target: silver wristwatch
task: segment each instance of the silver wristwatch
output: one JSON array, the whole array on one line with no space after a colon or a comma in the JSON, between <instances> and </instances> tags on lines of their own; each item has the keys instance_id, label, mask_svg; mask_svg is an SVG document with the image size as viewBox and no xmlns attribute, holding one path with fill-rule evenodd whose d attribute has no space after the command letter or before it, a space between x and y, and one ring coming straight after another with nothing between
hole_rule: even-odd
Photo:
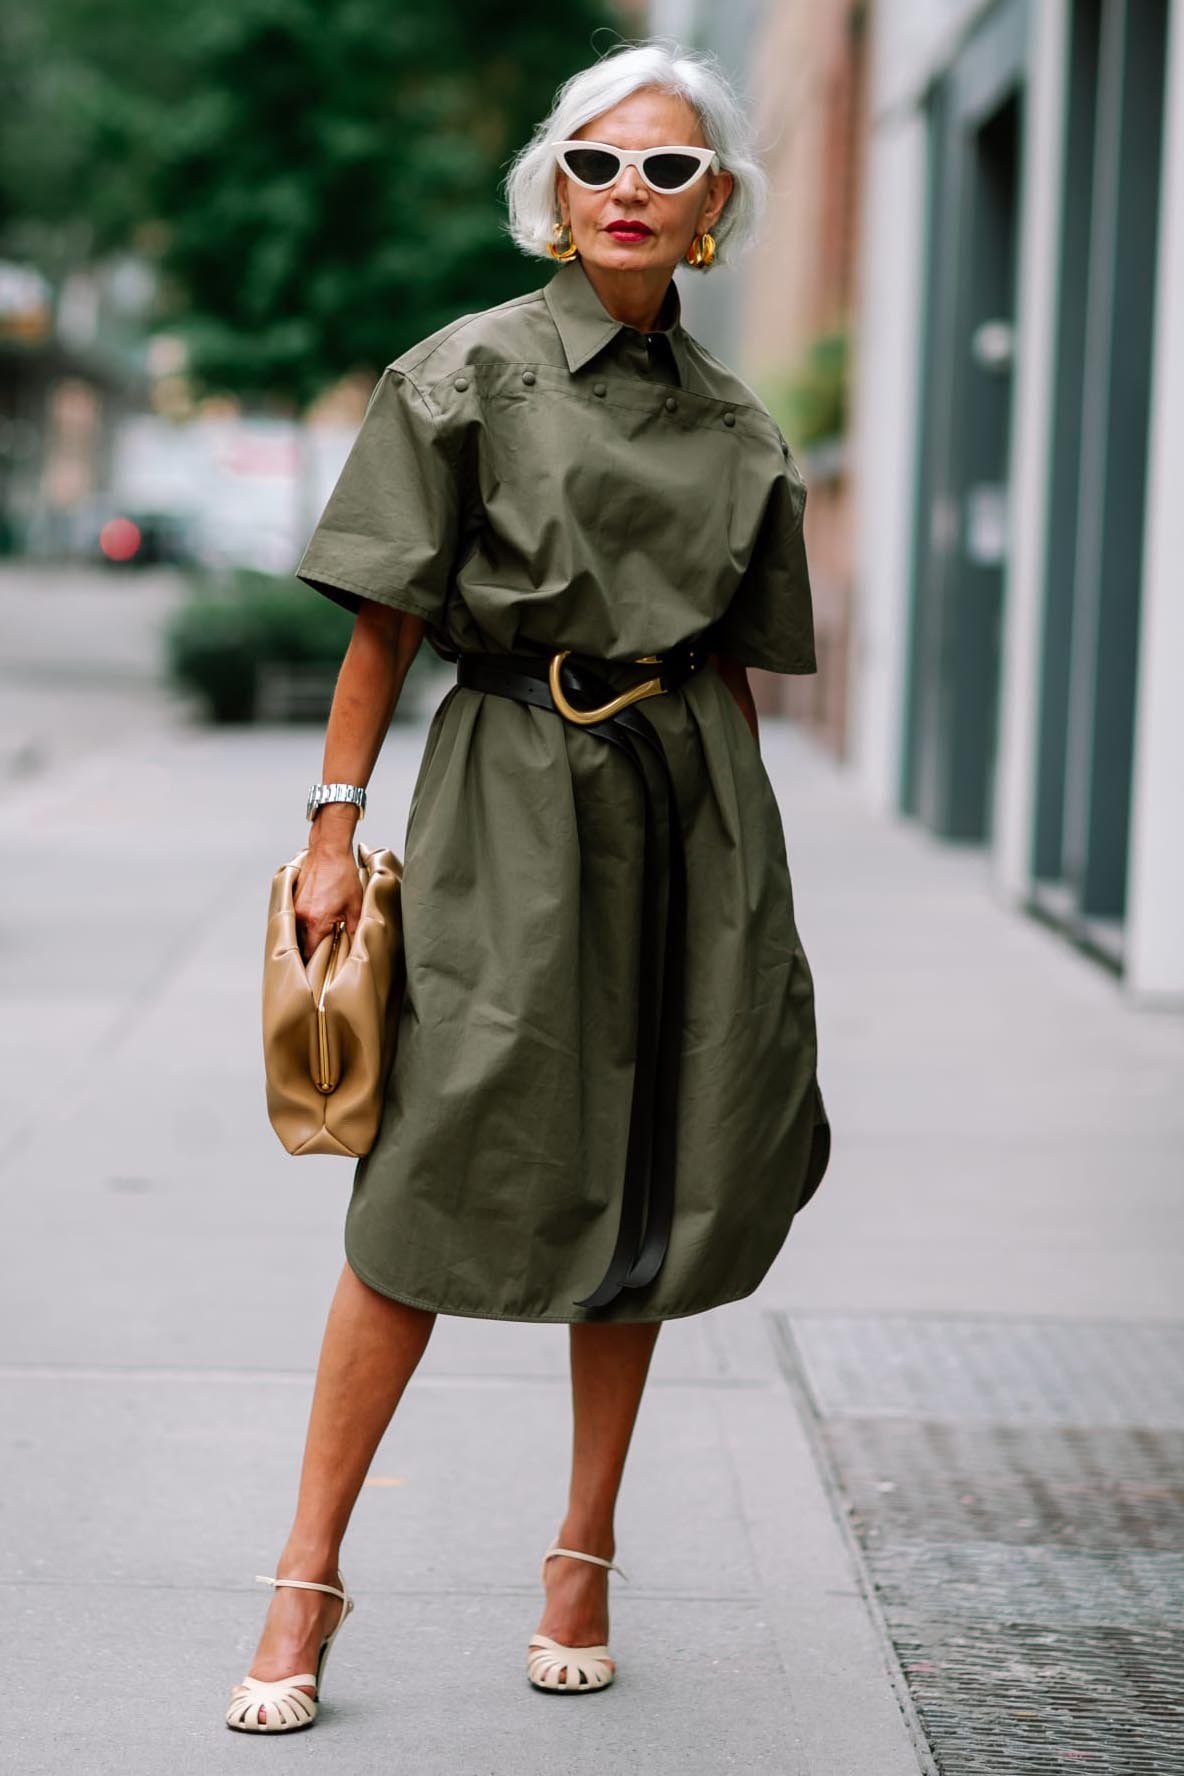
<instances>
[{"instance_id":1,"label":"silver wristwatch","mask_svg":"<svg viewBox=\"0 0 1184 1776\"><path fill-rule=\"evenodd\" d=\"M354 804L359 809L359 820L364 817L366 798L366 789L361 786L339 783L318 783L311 787L307 801L306 816L311 821L319 808L327 803L338 802L346 802Z\"/></svg>"}]
</instances>

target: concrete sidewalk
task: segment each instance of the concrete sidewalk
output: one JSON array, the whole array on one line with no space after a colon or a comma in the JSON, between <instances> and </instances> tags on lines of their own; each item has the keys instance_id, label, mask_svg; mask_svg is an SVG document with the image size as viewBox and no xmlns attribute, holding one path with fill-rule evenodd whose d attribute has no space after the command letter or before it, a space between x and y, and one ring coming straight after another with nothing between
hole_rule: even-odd
<instances>
[{"instance_id":1,"label":"concrete sidewalk","mask_svg":"<svg viewBox=\"0 0 1184 1776\"><path fill-rule=\"evenodd\" d=\"M303 1765L366 1773L388 1758L424 1774L764 1770L782 1776L908 1776L925 1762L898 1696L895 1665L807 1411L787 1372L778 1327L809 1315L966 1312L1161 1317L1177 1310L1184 1023L1126 1009L1108 976L991 902L980 860L870 817L839 770L797 732L765 719L762 744L783 810L799 926L816 978L824 1090L835 1136L830 1173L756 1297L662 1329L619 1511L612 1635L621 1675L605 1695L557 1706L525 1683L525 1644L539 1617L538 1561L563 1509L569 1434L565 1329L443 1318L364 1489L343 1556L359 1604L329 1662L322 1722L285 1751ZM319 772L322 733L315 729L162 733L58 770L4 797L0 1078L6 1211L0 1387L10 1456L1 1573L9 1622L6 1739L21 1776L53 1772L222 1772L261 1755L221 1725L227 1694L252 1651L269 1594L251 1576L271 1569L290 1515L320 1330L338 1270L351 1162L313 1159L294 1166L266 1123L257 1021L261 945L270 873L302 843L304 791ZM399 849L423 735L396 726L377 769L364 832Z\"/></svg>"}]
</instances>

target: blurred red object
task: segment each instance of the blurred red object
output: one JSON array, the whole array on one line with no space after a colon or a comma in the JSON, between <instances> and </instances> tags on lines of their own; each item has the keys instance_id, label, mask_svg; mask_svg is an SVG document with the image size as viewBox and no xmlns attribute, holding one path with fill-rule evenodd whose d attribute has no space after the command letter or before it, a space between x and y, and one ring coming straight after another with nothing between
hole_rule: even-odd
<instances>
[{"instance_id":1,"label":"blurred red object","mask_svg":"<svg viewBox=\"0 0 1184 1776\"><path fill-rule=\"evenodd\" d=\"M141 547L142 535L139 527L130 518L116 517L106 522L99 532L99 545L103 554L111 561L124 562L133 558Z\"/></svg>"}]
</instances>

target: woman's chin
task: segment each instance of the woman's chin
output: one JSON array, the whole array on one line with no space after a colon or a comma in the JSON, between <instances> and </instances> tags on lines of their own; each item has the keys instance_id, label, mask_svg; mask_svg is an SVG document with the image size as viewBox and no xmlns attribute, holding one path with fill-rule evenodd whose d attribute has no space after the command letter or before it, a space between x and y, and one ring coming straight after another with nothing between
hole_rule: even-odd
<instances>
[{"instance_id":1,"label":"woman's chin","mask_svg":"<svg viewBox=\"0 0 1184 1776\"><path fill-rule=\"evenodd\" d=\"M637 240L619 240L604 231L595 237L593 252L581 254L585 259L609 269L625 269L643 266L652 269L655 264L661 262L662 256L658 246L659 237L651 234Z\"/></svg>"}]
</instances>

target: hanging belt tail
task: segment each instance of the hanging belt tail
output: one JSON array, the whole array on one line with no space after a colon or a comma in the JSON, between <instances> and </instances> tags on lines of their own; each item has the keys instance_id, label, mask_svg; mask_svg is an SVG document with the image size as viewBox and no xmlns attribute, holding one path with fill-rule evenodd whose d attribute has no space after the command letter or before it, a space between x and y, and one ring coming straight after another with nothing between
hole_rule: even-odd
<instances>
[{"instance_id":1,"label":"hanging belt tail","mask_svg":"<svg viewBox=\"0 0 1184 1776\"><path fill-rule=\"evenodd\" d=\"M643 792L643 866L638 938L637 1024L633 1090L619 1221L613 1252L599 1284L573 1305L590 1310L606 1306L626 1288L642 1288L656 1277L666 1255L674 1219L678 1098L685 982L686 914L686 864L676 787L661 739L635 701L627 701L582 657L560 656L564 684L549 660L528 655L468 653L458 660L457 683L565 714L551 693L557 683L563 704L581 714L612 703L613 714L580 724L584 730L618 747L638 772ZM647 696L675 688L708 660L705 650L694 643L631 664L658 668L648 679L639 679ZM573 706L567 698L568 685L580 701Z\"/></svg>"}]
</instances>

